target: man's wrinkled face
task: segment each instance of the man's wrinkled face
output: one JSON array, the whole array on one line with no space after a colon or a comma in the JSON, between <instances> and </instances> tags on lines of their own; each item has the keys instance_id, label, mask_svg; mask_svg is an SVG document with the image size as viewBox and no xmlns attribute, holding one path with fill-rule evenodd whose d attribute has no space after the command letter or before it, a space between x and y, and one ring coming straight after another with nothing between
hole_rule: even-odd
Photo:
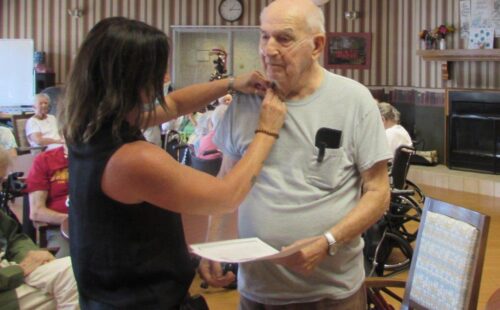
<instances>
[{"instance_id":1,"label":"man's wrinkled face","mask_svg":"<svg viewBox=\"0 0 500 310\"><path fill-rule=\"evenodd\" d=\"M293 16L280 16L272 12L268 12L262 16L261 25L261 33L259 47L259 51L262 63L267 76L270 80L275 80L281 83L298 79L301 73L311 65L313 46L313 38L305 32L301 19Z\"/></svg>"}]
</instances>

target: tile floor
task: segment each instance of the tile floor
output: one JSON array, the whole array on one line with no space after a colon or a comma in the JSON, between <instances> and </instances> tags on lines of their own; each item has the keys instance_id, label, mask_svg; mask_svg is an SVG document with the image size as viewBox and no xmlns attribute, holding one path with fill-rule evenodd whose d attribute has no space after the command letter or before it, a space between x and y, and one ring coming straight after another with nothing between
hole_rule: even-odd
<instances>
[{"instance_id":1,"label":"tile floor","mask_svg":"<svg viewBox=\"0 0 500 310\"><path fill-rule=\"evenodd\" d=\"M500 175L454 170L450 169L444 165L439 165L430 167L426 166L411 165L407 178L415 183L441 188L495 197L500 197Z\"/></svg>"}]
</instances>

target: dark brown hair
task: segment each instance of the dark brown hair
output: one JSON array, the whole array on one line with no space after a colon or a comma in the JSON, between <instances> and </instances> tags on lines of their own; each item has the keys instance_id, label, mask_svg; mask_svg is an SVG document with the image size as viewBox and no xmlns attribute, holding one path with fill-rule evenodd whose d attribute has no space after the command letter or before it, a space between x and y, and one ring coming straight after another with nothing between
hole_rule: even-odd
<instances>
[{"instance_id":1,"label":"dark brown hair","mask_svg":"<svg viewBox=\"0 0 500 310\"><path fill-rule=\"evenodd\" d=\"M163 32L142 22L119 17L112 17L104 19L95 25L89 33L82 44L74 62L66 88L65 101L61 117L63 131L68 143L88 142L101 127L107 122L112 122L112 133L114 138L119 139L119 128L133 110L140 112L144 109L148 110L147 119L152 116L156 100L165 109L163 86L163 81L167 68L169 49L168 39ZM143 113L138 113L131 127L138 129L144 120ZM148 103L144 104L141 92L149 99Z\"/></svg>"}]
</instances>

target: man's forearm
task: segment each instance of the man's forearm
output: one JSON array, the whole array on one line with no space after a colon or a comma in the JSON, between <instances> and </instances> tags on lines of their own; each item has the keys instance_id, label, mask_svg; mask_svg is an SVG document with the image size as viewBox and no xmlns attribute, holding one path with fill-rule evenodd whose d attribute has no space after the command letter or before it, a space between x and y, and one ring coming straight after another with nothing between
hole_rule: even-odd
<instances>
[{"instance_id":1,"label":"man's forearm","mask_svg":"<svg viewBox=\"0 0 500 310\"><path fill-rule=\"evenodd\" d=\"M349 241L358 236L375 223L382 216L389 206L390 194L390 190L388 177L386 169L386 161L380 161L367 171L362 173L364 193L362 195L355 208L350 211L341 221L330 230L338 243L344 243Z\"/></svg>"},{"instance_id":2,"label":"man's forearm","mask_svg":"<svg viewBox=\"0 0 500 310\"><path fill-rule=\"evenodd\" d=\"M335 237L336 241L340 243L344 243L348 242L361 234L374 224L384 213L387 208L387 204L385 196L383 193L366 192L362 197L355 208L342 220L330 230Z\"/></svg>"},{"instance_id":3,"label":"man's forearm","mask_svg":"<svg viewBox=\"0 0 500 310\"><path fill-rule=\"evenodd\" d=\"M38 222L42 222L55 225L60 225L68 216L67 214L58 212L45 207L39 207L35 214L31 219L34 221Z\"/></svg>"}]
</instances>

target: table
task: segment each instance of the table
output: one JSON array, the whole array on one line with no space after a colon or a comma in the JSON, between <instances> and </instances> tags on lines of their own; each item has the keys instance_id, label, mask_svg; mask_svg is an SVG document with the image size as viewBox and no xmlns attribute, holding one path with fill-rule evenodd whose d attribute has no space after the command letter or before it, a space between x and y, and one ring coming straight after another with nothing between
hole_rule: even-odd
<instances>
[{"instance_id":1,"label":"table","mask_svg":"<svg viewBox=\"0 0 500 310\"><path fill-rule=\"evenodd\" d=\"M485 310L495 310L500 309L500 288L496 290L489 299L486 305Z\"/></svg>"}]
</instances>

